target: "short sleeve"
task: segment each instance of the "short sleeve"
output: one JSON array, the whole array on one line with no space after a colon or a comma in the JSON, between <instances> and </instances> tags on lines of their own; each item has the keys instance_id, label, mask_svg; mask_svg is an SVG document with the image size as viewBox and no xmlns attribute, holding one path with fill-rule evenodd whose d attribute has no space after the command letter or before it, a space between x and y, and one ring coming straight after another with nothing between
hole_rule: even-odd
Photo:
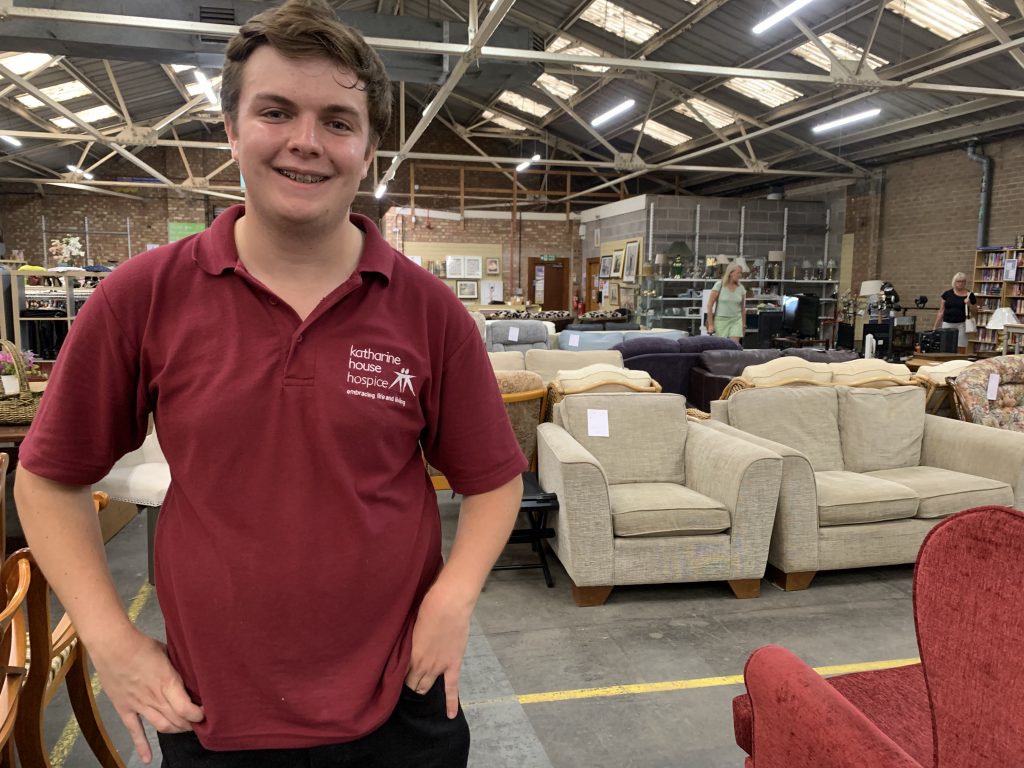
<instances>
[{"instance_id":1,"label":"short sleeve","mask_svg":"<svg viewBox=\"0 0 1024 768\"><path fill-rule=\"evenodd\" d=\"M717 280L714 284L711 290L714 291L720 292L722 284L721 280Z\"/></svg>"},{"instance_id":2,"label":"short sleeve","mask_svg":"<svg viewBox=\"0 0 1024 768\"><path fill-rule=\"evenodd\" d=\"M975 295L972 291L969 295L969 300L972 305L976 305L977 304L977 300Z\"/></svg>"}]
</instances>

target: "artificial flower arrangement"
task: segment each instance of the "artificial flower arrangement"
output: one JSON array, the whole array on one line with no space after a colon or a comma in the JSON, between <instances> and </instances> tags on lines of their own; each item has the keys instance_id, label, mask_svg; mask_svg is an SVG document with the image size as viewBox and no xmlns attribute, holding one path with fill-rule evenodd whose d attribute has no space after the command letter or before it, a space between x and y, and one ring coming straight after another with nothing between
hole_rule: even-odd
<instances>
[{"instance_id":1,"label":"artificial flower arrangement","mask_svg":"<svg viewBox=\"0 0 1024 768\"><path fill-rule=\"evenodd\" d=\"M48 251L60 264L69 264L84 255L84 249L79 237L75 236L65 236L64 238L51 240Z\"/></svg>"},{"instance_id":2,"label":"artificial flower arrangement","mask_svg":"<svg viewBox=\"0 0 1024 768\"><path fill-rule=\"evenodd\" d=\"M40 367L36 361L36 356L34 352L30 350L20 350L26 373L28 376L43 377L44 375ZM14 359L10 353L6 351L0 351L0 375L9 376L17 375L17 371Z\"/></svg>"}]
</instances>

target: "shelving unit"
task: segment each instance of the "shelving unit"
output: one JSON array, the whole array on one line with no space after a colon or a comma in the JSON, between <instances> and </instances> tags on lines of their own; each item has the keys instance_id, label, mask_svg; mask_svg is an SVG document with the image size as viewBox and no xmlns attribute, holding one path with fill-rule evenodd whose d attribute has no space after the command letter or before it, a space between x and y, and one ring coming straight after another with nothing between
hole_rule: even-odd
<instances>
[{"instance_id":1,"label":"shelving unit","mask_svg":"<svg viewBox=\"0 0 1024 768\"><path fill-rule=\"evenodd\" d=\"M89 272L82 270L58 272L11 272L11 289L14 326L14 343L21 349L32 349L42 361L54 360L81 306L93 292L97 283L111 272ZM33 276L52 284L33 285L30 281Z\"/></svg>"},{"instance_id":2,"label":"shelving unit","mask_svg":"<svg viewBox=\"0 0 1024 768\"><path fill-rule=\"evenodd\" d=\"M977 250L976 254L972 288L977 300L977 319L978 331L975 339L968 339L968 353L977 353L998 350L999 332L985 327L993 312L1000 306L1006 306L1019 316L1024 312L1024 249L1012 247L991 247ZM1006 279L1005 267L1009 259L1014 259L1018 262L1011 279Z\"/></svg>"}]
</instances>

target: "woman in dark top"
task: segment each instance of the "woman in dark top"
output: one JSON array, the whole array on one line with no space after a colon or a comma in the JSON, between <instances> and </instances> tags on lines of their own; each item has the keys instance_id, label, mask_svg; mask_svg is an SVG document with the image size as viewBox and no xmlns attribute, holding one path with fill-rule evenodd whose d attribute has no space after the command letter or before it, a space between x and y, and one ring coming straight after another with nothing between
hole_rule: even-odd
<instances>
[{"instance_id":1,"label":"woman in dark top","mask_svg":"<svg viewBox=\"0 0 1024 768\"><path fill-rule=\"evenodd\" d=\"M965 330L966 318L976 314L975 306L977 302L975 294L967 289L967 276L962 272L957 272L952 279L952 288L941 295L940 305L936 317L934 329L945 328L958 328L958 345L960 353L966 353L967 343L967 336Z\"/></svg>"}]
</instances>

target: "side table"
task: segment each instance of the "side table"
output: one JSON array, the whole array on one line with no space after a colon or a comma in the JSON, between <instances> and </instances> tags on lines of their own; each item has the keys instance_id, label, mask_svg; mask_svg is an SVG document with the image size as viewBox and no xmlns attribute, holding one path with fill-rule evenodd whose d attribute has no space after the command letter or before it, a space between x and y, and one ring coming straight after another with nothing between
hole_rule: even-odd
<instances>
[{"instance_id":1,"label":"side table","mask_svg":"<svg viewBox=\"0 0 1024 768\"><path fill-rule=\"evenodd\" d=\"M536 472L526 472L522 474L523 482L523 493L520 510L529 526L525 528L514 528L510 535L508 543L530 543L539 560L535 563L507 564L497 565L491 570L517 570L538 568L542 569L547 587L553 588L554 584L544 547L544 540L554 537L554 530L547 526L547 516L549 512L557 510L559 506L556 494L544 492L540 487Z\"/></svg>"}]
</instances>

